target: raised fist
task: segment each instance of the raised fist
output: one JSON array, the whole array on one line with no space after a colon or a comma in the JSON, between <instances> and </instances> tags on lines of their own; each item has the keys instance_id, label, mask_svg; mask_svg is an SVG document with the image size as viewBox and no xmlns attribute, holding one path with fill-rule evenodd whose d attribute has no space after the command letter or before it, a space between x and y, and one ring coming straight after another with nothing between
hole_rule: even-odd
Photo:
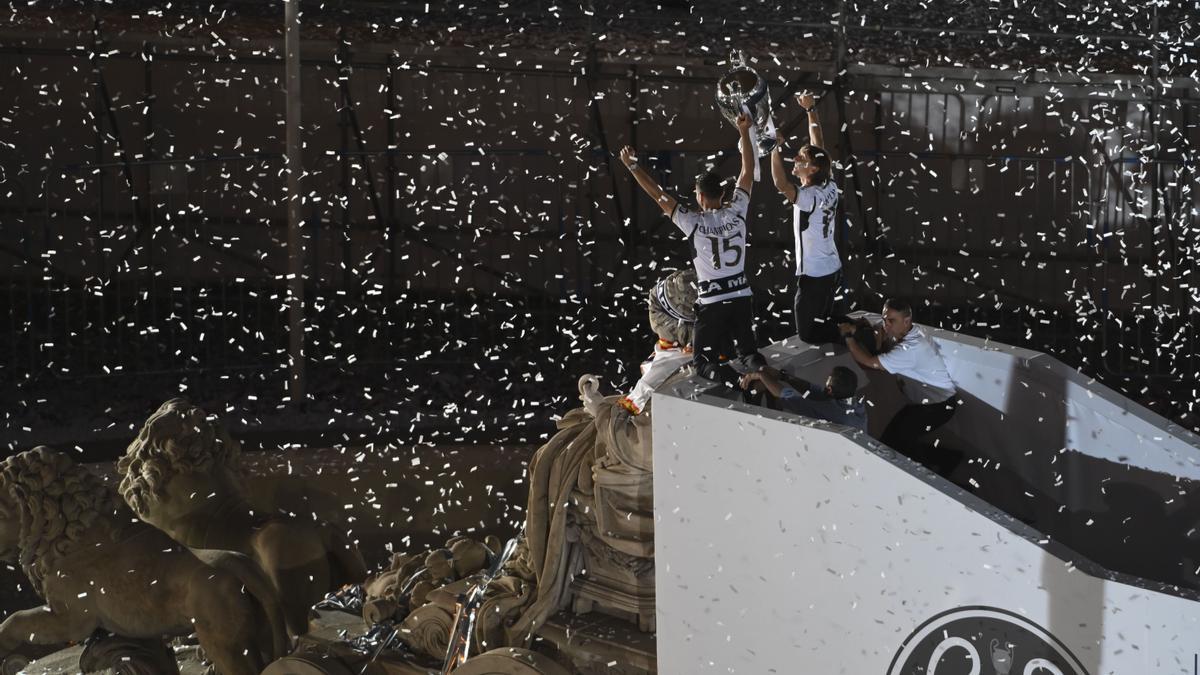
<instances>
[{"instance_id":1,"label":"raised fist","mask_svg":"<svg viewBox=\"0 0 1200 675\"><path fill-rule=\"evenodd\" d=\"M620 151L619 155L621 160L626 167L631 170L637 166L637 160L635 152L632 147L625 145Z\"/></svg>"}]
</instances>

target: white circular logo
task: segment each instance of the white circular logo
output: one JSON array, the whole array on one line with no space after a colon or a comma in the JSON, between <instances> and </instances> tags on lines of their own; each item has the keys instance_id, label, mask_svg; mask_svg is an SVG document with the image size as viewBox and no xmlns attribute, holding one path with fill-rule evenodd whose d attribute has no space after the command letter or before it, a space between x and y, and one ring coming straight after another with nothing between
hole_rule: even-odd
<instances>
[{"instance_id":1,"label":"white circular logo","mask_svg":"<svg viewBox=\"0 0 1200 675\"><path fill-rule=\"evenodd\" d=\"M1056 638L1040 626L1017 614L992 607L962 607L939 614L918 627L903 643L888 669L888 675L1088 675L1081 662Z\"/></svg>"}]
</instances>

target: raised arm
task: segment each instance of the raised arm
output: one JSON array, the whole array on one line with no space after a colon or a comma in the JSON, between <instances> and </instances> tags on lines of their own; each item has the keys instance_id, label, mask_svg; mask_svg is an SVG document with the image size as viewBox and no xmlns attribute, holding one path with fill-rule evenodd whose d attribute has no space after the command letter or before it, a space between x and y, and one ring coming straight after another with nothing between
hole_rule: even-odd
<instances>
[{"instance_id":1,"label":"raised arm","mask_svg":"<svg viewBox=\"0 0 1200 675\"><path fill-rule=\"evenodd\" d=\"M816 107L816 102L811 94L806 92L796 95L797 102L805 111L807 116L810 144L818 147L824 150L828 153L830 149L825 146L821 129L819 117Z\"/></svg>"},{"instance_id":2,"label":"raised arm","mask_svg":"<svg viewBox=\"0 0 1200 675\"><path fill-rule=\"evenodd\" d=\"M776 187L791 204L795 202L797 194L796 188L789 178L783 163L782 154L784 139L782 132L777 130L776 135L776 144L771 154L771 168L773 181Z\"/></svg>"},{"instance_id":3,"label":"raised arm","mask_svg":"<svg viewBox=\"0 0 1200 675\"><path fill-rule=\"evenodd\" d=\"M656 181L644 169L639 166L634 150L629 146L625 146L620 152L620 159L631 173L641 188L650 196L666 215L671 216L677 204L677 200L672 196L666 193Z\"/></svg>"},{"instance_id":4,"label":"raised arm","mask_svg":"<svg viewBox=\"0 0 1200 675\"><path fill-rule=\"evenodd\" d=\"M741 113L736 119L740 140L739 145L741 153L741 172L737 181L737 186L749 194L753 185L755 162L757 161L756 150L751 142L749 132L751 124L751 118L745 113Z\"/></svg>"}]
</instances>

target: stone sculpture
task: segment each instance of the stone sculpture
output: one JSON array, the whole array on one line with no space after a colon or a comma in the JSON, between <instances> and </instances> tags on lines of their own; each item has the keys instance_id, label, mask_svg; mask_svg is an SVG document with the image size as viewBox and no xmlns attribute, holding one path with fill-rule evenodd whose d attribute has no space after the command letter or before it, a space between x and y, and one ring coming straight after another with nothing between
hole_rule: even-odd
<instances>
[{"instance_id":1,"label":"stone sculpture","mask_svg":"<svg viewBox=\"0 0 1200 675\"><path fill-rule=\"evenodd\" d=\"M430 598L431 592L479 573L500 550L500 541L494 537L489 537L482 543L463 537L454 537L446 542L445 547L420 554L394 554L387 568L371 576L364 584L363 619L372 625L387 620L403 620L411 609L424 605ZM446 611L453 614L454 607L452 598ZM444 654L444 646L438 653Z\"/></svg>"},{"instance_id":2,"label":"stone sculpture","mask_svg":"<svg viewBox=\"0 0 1200 675\"><path fill-rule=\"evenodd\" d=\"M600 396L593 376L580 378L582 406L558 421L559 432L535 454L527 474L530 488L525 529L514 554L487 588L471 634L473 658L466 660L463 669L486 655L490 664L505 661L504 649L524 647L554 614L569 608L580 614L595 610L623 618L647 632L654 630L651 416L635 415L620 405L620 396ZM399 623L398 638L427 667L440 663L447 650L460 599L500 549L497 539L484 544L456 537L443 548L414 555L397 554L389 566L365 583L364 617L371 623L389 620ZM536 672L514 662L514 673Z\"/></svg>"},{"instance_id":3,"label":"stone sculpture","mask_svg":"<svg viewBox=\"0 0 1200 675\"><path fill-rule=\"evenodd\" d=\"M641 377L629 394L619 401L620 405L633 414L638 415L646 407L652 394L665 380L691 361L696 316L694 307L697 297L696 272L692 269L675 272L662 279L650 289L647 300L649 325L657 337L651 356L641 364Z\"/></svg>"},{"instance_id":4,"label":"stone sculpture","mask_svg":"<svg viewBox=\"0 0 1200 675\"><path fill-rule=\"evenodd\" d=\"M287 648L283 620L273 590L253 574L238 574L254 567L240 556L219 552L202 552L212 565L155 529L137 521L117 497L98 477L51 448L39 447L0 462L0 558L19 564L46 605L13 613L0 626L0 657L25 642L51 644L85 640L98 630L134 640L195 633L204 650L222 675L254 675ZM112 654L129 653L125 648L107 650Z\"/></svg>"},{"instance_id":5,"label":"stone sculpture","mask_svg":"<svg viewBox=\"0 0 1200 675\"><path fill-rule=\"evenodd\" d=\"M654 355L637 388L627 397L601 395L598 377L585 374L578 383L582 407L572 410L557 422L558 432L534 454L526 476L529 489L525 524L514 553L487 584L466 640L455 633L455 655L466 641L471 655L453 672L523 674L566 672L562 664L569 663L574 672L615 672L608 658L597 660L594 654L572 653L578 647L560 642L554 659L527 649L557 613L569 609L577 614L599 611L624 620L646 634L655 631L653 508L653 459L650 393L684 376L680 367L689 360L694 318L690 308L695 296L695 272L676 272L661 280L649 293L649 321L658 339ZM370 624L393 622L400 627L395 636L409 651L396 662L430 668L444 664L457 619L462 620L462 599L483 583L483 573L500 551L498 539L481 543L455 537L444 548L413 555L395 555L389 566L364 583L363 617ZM653 656L646 667L630 666L629 672L652 672Z\"/></svg>"},{"instance_id":6,"label":"stone sculpture","mask_svg":"<svg viewBox=\"0 0 1200 675\"><path fill-rule=\"evenodd\" d=\"M246 499L240 467L240 446L217 420L183 399L173 399L163 404L147 421L118 464L121 495L139 517L187 546L236 551L250 557L268 576L282 601L289 634L300 635L307 632L311 605L343 585L360 583L368 573L356 547L338 527L320 520L302 518L290 514L255 512Z\"/></svg>"}]
</instances>

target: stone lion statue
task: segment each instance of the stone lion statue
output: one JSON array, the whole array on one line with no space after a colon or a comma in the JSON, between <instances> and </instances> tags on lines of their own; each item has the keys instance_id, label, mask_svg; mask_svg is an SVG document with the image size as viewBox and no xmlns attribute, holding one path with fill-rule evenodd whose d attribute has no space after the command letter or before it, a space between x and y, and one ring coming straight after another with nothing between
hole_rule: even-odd
<instances>
[{"instance_id":1,"label":"stone lion statue","mask_svg":"<svg viewBox=\"0 0 1200 675\"><path fill-rule=\"evenodd\" d=\"M117 465L121 476L119 493L139 517L187 546L236 551L250 557L266 573L282 600L289 633L296 636L307 632L311 606L327 594L345 584L361 583L368 573L357 548L340 529L324 521L281 513L256 512L247 500L240 465L240 444L230 436L217 419L183 399L173 399L163 404L146 422Z\"/></svg>"},{"instance_id":2,"label":"stone lion statue","mask_svg":"<svg viewBox=\"0 0 1200 675\"><path fill-rule=\"evenodd\" d=\"M283 621L274 592L260 574L238 574L254 568L247 559L219 552L202 552L208 562L156 530L136 521L102 480L64 455L44 446L20 453L0 462L0 559L19 564L46 605L13 613L0 626L0 658L24 643L53 644L84 640L99 630L130 638L153 638L194 633L222 675L254 675L287 647Z\"/></svg>"}]
</instances>

